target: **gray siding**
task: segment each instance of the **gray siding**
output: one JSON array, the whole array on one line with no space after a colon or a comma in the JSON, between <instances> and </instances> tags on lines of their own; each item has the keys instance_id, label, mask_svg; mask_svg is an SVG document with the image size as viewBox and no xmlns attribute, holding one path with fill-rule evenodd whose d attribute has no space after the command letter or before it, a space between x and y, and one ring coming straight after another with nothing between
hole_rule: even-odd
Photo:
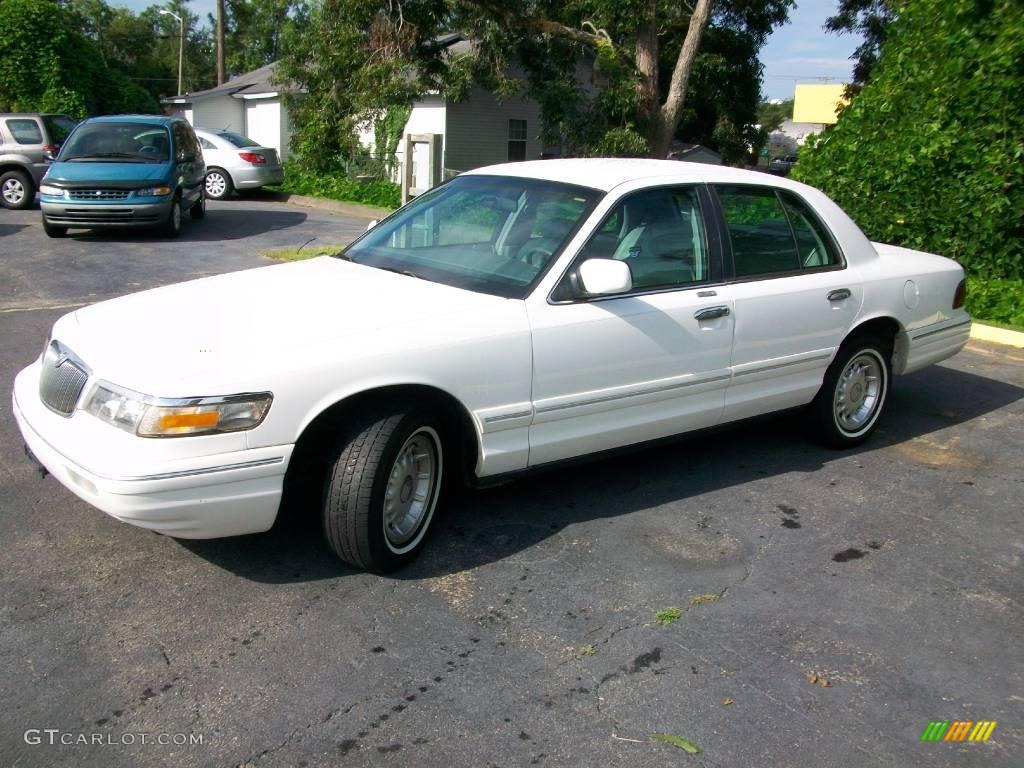
<instances>
[{"instance_id":1,"label":"gray siding","mask_svg":"<svg viewBox=\"0 0 1024 768\"><path fill-rule=\"evenodd\" d=\"M448 102L446 113L445 148L444 167L460 171L508 161L508 132L510 119L527 120L526 159L539 159L543 150L543 143L540 138L542 125L539 105L522 95L499 102L489 91L473 86L467 99L459 103Z\"/></svg>"},{"instance_id":2,"label":"gray siding","mask_svg":"<svg viewBox=\"0 0 1024 768\"><path fill-rule=\"evenodd\" d=\"M227 95L198 100L193 105L194 114L193 118L195 127L211 129L224 129L244 133L243 102Z\"/></svg>"}]
</instances>

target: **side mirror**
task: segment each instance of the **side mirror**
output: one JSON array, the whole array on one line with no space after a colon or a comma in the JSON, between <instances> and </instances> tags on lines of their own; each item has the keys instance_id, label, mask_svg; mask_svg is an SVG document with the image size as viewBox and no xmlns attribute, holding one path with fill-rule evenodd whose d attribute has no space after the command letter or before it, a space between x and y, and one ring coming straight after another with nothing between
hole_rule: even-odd
<instances>
[{"instance_id":1,"label":"side mirror","mask_svg":"<svg viewBox=\"0 0 1024 768\"><path fill-rule=\"evenodd\" d=\"M367 226L366 231L370 231L373 228L378 224L378 219L374 219L369 222Z\"/></svg>"},{"instance_id":2,"label":"side mirror","mask_svg":"<svg viewBox=\"0 0 1024 768\"><path fill-rule=\"evenodd\" d=\"M632 279L629 267L624 261L613 259L594 258L584 261L578 268L579 283L586 296L597 296L610 295L628 292L632 289Z\"/></svg>"}]
</instances>

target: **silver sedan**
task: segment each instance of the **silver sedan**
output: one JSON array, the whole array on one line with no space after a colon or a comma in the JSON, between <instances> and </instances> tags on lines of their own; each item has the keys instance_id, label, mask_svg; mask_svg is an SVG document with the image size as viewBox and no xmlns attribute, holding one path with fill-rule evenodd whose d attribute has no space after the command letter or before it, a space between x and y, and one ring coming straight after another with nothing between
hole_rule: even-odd
<instances>
[{"instance_id":1,"label":"silver sedan","mask_svg":"<svg viewBox=\"0 0 1024 768\"><path fill-rule=\"evenodd\" d=\"M196 128L195 132L202 147L204 158L208 169L205 186L206 196L210 199L223 199L229 196L233 190L246 190L282 183L284 179L284 171L277 149L262 146L239 133L225 130Z\"/></svg>"}]
</instances>

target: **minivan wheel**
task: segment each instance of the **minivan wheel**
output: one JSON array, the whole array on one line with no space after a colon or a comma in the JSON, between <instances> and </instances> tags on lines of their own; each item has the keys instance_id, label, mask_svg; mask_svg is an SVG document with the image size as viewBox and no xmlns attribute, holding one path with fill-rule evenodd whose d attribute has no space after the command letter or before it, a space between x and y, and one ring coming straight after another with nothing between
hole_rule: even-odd
<instances>
[{"instance_id":1,"label":"minivan wheel","mask_svg":"<svg viewBox=\"0 0 1024 768\"><path fill-rule=\"evenodd\" d=\"M207 196L211 199L220 200L228 197L231 193L233 189L233 184L230 175L226 172L218 168L213 168L208 171L205 182L205 188Z\"/></svg>"},{"instance_id":2,"label":"minivan wheel","mask_svg":"<svg viewBox=\"0 0 1024 768\"><path fill-rule=\"evenodd\" d=\"M21 209L28 208L34 202L35 190L31 179L26 173L16 170L10 170L0 175L0 205L9 209Z\"/></svg>"},{"instance_id":3,"label":"minivan wheel","mask_svg":"<svg viewBox=\"0 0 1024 768\"><path fill-rule=\"evenodd\" d=\"M323 528L328 544L341 559L358 568L377 573L392 571L411 561L419 552L428 531L440 493L444 470L443 427L435 417L424 411L410 409L372 411L356 421L338 442L332 466L327 475L323 503Z\"/></svg>"},{"instance_id":4,"label":"minivan wheel","mask_svg":"<svg viewBox=\"0 0 1024 768\"><path fill-rule=\"evenodd\" d=\"M826 444L833 447L852 447L866 440L877 425L889 392L891 377L891 345L879 337L869 334L859 334L844 342L826 373L822 386L810 408L819 437Z\"/></svg>"},{"instance_id":5,"label":"minivan wheel","mask_svg":"<svg viewBox=\"0 0 1024 768\"><path fill-rule=\"evenodd\" d=\"M193 220L199 220L205 218L206 212L206 197L205 192L201 192L199 200L197 200L189 210L190 216Z\"/></svg>"},{"instance_id":6,"label":"minivan wheel","mask_svg":"<svg viewBox=\"0 0 1024 768\"><path fill-rule=\"evenodd\" d=\"M43 229L46 235L51 238L63 238L67 233L67 227L56 226L52 225L43 218L42 223Z\"/></svg>"},{"instance_id":7,"label":"minivan wheel","mask_svg":"<svg viewBox=\"0 0 1024 768\"><path fill-rule=\"evenodd\" d=\"M170 238L175 238L179 236L181 231L182 217L181 201L180 197L175 197L170 208L167 221L164 227L164 235Z\"/></svg>"}]
</instances>

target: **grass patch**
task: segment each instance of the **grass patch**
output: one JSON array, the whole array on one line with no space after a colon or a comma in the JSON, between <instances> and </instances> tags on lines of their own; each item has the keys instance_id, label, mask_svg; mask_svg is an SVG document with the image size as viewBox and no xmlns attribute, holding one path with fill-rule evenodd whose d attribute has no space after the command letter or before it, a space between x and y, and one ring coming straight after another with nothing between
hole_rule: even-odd
<instances>
[{"instance_id":1,"label":"grass patch","mask_svg":"<svg viewBox=\"0 0 1024 768\"><path fill-rule=\"evenodd\" d=\"M657 625L667 626L678 622L683 614L683 610L679 607L670 607L657 611L655 617Z\"/></svg>"},{"instance_id":2,"label":"grass patch","mask_svg":"<svg viewBox=\"0 0 1024 768\"><path fill-rule=\"evenodd\" d=\"M577 651L578 655L582 657L588 657L596 655L597 651L597 647L593 644L589 644L580 647Z\"/></svg>"},{"instance_id":3,"label":"grass patch","mask_svg":"<svg viewBox=\"0 0 1024 768\"><path fill-rule=\"evenodd\" d=\"M699 754L702 750L694 743L687 739L670 734L662 733L651 733L650 738L675 746L685 751L690 754Z\"/></svg>"},{"instance_id":4,"label":"grass patch","mask_svg":"<svg viewBox=\"0 0 1024 768\"><path fill-rule=\"evenodd\" d=\"M296 162L289 161L286 165L285 182L276 189L287 193L320 197L343 202L350 202L391 209L399 207L401 200L401 189L399 185L385 180L360 181L348 178L341 174L322 175L302 169Z\"/></svg>"},{"instance_id":5,"label":"grass patch","mask_svg":"<svg viewBox=\"0 0 1024 768\"><path fill-rule=\"evenodd\" d=\"M331 255L342 250L345 246L332 244L311 244L295 248L282 248L260 251L261 256L281 261L299 261L327 254Z\"/></svg>"},{"instance_id":6,"label":"grass patch","mask_svg":"<svg viewBox=\"0 0 1024 768\"><path fill-rule=\"evenodd\" d=\"M696 596L691 599L691 605L700 605L718 600L722 594L710 593Z\"/></svg>"}]
</instances>

